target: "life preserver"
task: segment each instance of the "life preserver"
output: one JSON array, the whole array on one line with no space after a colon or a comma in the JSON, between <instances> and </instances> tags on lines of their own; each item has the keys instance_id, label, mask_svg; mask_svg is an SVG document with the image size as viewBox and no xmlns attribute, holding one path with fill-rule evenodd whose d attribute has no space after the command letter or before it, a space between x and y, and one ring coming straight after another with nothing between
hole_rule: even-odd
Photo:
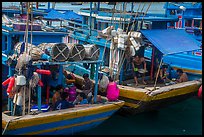
<instances>
[{"instance_id":1,"label":"life preserver","mask_svg":"<svg viewBox=\"0 0 204 137\"><path fill-rule=\"evenodd\" d=\"M198 97L201 98L202 98L202 85L201 85L198 91Z\"/></svg>"}]
</instances>

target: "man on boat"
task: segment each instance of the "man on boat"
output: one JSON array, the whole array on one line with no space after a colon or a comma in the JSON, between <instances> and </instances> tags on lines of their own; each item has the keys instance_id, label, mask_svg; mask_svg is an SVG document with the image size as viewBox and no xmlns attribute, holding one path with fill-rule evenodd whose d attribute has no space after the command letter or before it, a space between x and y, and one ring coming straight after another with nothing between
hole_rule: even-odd
<instances>
[{"instance_id":1,"label":"man on boat","mask_svg":"<svg viewBox=\"0 0 204 137\"><path fill-rule=\"evenodd\" d=\"M188 77L186 73L184 73L182 69L178 69L177 72L177 73L179 76L179 77L176 82L178 82L179 83L188 81Z\"/></svg>"},{"instance_id":2,"label":"man on boat","mask_svg":"<svg viewBox=\"0 0 204 137\"><path fill-rule=\"evenodd\" d=\"M92 95L92 90L93 84L91 80L89 78L89 74L85 73L83 76L83 78L84 78L82 87L83 91L87 96L88 101L90 102Z\"/></svg>"},{"instance_id":3,"label":"man on boat","mask_svg":"<svg viewBox=\"0 0 204 137\"><path fill-rule=\"evenodd\" d=\"M57 101L54 106L54 110L58 110L70 108L74 107L74 105L73 104L68 102L66 99L68 97L68 93L66 92L62 92L60 96L60 100Z\"/></svg>"},{"instance_id":4,"label":"man on boat","mask_svg":"<svg viewBox=\"0 0 204 137\"><path fill-rule=\"evenodd\" d=\"M146 83L144 79L145 77L146 67L146 63L144 57L140 57L137 55L136 55L132 62L132 65L134 73L134 79L137 87L138 83L138 78L140 75L141 73L142 75L142 80L143 84L147 85L146 84Z\"/></svg>"}]
</instances>

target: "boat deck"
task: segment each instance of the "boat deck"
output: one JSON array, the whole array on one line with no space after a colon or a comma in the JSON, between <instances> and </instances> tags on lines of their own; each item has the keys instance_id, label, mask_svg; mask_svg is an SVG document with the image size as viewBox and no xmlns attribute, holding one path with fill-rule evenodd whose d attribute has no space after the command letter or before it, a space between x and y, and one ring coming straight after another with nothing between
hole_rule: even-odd
<instances>
[{"instance_id":1,"label":"boat deck","mask_svg":"<svg viewBox=\"0 0 204 137\"><path fill-rule=\"evenodd\" d=\"M142 81L140 78L138 81L138 86L136 86L134 79L130 79L130 80L123 81L122 85L127 86L141 88L150 88L154 87L155 81L154 80L150 80L150 79L144 81L147 83L146 85L142 83ZM163 83L158 83L157 81L156 87L163 87L166 85Z\"/></svg>"}]
</instances>

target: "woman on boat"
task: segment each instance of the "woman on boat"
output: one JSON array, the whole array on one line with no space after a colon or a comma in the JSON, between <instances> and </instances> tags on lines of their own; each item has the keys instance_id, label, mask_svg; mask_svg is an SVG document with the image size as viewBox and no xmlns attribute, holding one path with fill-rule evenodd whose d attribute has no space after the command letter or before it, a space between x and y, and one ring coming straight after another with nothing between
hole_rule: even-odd
<instances>
[{"instance_id":1,"label":"woman on boat","mask_svg":"<svg viewBox=\"0 0 204 137\"><path fill-rule=\"evenodd\" d=\"M177 72L177 73L179 76L179 78L175 81L178 83L184 82L188 81L188 77L186 73L184 73L182 69L178 69Z\"/></svg>"},{"instance_id":2,"label":"woman on boat","mask_svg":"<svg viewBox=\"0 0 204 137\"><path fill-rule=\"evenodd\" d=\"M158 82L160 83L164 83L172 81L169 79L169 73L167 72L168 66L166 65L162 65L162 66L159 73Z\"/></svg>"},{"instance_id":3,"label":"woman on boat","mask_svg":"<svg viewBox=\"0 0 204 137\"><path fill-rule=\"evenodd\" d=\"M143 84L147 85L146 84L146 83L144 79L145 77L146 67L146 63L144 57L140 57L137 55L136 55L132 62L132 65L134 73L134 79L137 87L138 83L138 78L140 75L141 71L139 70L143 70L142 73L142 80Z\"/></svg>"},{"instance_id":4,"label":"woman on boat","mask_svg":"<svg viewBox=\"0 0 204 137\"><path fill-rule=\"evenodd\" d=\"M109 77L109 83L107 87L107 96L106 96L108 99L108 101L116 101L118 99L119 95L119 88L117 87L117 83L115 82L114 81L112 77Z\"/></svg>"}]
</instances>

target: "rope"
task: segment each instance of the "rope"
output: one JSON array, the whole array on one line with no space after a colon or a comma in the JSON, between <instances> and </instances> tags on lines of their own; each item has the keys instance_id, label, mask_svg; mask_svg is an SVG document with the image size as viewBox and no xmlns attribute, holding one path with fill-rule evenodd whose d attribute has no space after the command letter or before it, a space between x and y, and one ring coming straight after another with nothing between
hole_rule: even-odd
<instances>
[{"instance_id":1,"label":"rope","mask_svg":"<svg viewBox=\"0 0 204 137\"><path fill-rule=\"evenodd\" d=\"M127 3L125 3L124 8L124 15L123 13L124 17L123 15L124 19L123 30L125 29L125 24L126 20L125 16L126 12Z\"/></svg>"},{"instance_id":2,"label":"rope","mask_svg":"<svg viewBox=\"0 0 204 137\"><path fill-rule=\"evenodd\" d=\"M141 23L141 27L142 27L144 17L147 13L147 12L149 9L152 3L153 2L151 2L146 10L146 11L143 16ZM142 28L140 28L140 29L141 29Z\"/></svg>"},{"instance_id":3,"label":"rope","mask_svg":"<svg viewBox=\"0 0 204 137\"><path fill-rule=\"evenodd\" d=\"M130 20L128 23L128 25L126 29L126 35L128 33L128 29L130 24ZM134 3L133 6L133 10L131 12L131 17L133 15L134 7Z\"/></svg>"},{"instance_id":4,"label":"rope","mask_svg":"<svg viewBox=\"0 0 204 137\"><path fill-rule=\"evenodd\" d=\"M3 136L4 134L7 129L10 122L17 119L22 118L24 116L21 116L17 117L8 121L2 133Z\"/></svg>"}]
</instances>

